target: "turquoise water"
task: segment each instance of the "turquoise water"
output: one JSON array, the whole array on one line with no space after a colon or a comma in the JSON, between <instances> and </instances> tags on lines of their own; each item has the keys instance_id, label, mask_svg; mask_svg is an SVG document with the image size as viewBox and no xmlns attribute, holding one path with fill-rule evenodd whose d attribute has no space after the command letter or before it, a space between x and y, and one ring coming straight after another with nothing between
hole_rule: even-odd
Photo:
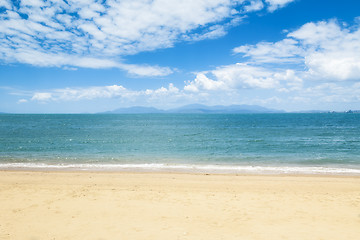
<instances>
[{"instance_id":1,"label":"turquoise water","mask_svg":"<svg viewBox=\"0 0 360 240\"><path fill-rule=\"evenodd\" d=\"M107 169L111 170L132 168L152 170L167 169L193 171L225 171L235 172L240 171L311 172L360 173L360 114L333 113L335 114L191 114L138 114L102 115L98 114L60 115L53 114L35 115L24 115L6 114L0 115L0 168L67 168L90 169Z\"/></svg>"}]
</instances>

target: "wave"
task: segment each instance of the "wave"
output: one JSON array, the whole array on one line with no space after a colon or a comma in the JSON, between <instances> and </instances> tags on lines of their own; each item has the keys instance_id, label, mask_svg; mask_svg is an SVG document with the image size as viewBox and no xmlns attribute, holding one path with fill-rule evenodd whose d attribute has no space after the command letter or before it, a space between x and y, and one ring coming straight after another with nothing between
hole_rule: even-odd
<instances>
[{"instance_id":1,"label":"wave","mask_svg":"<svg viewBox=\"0 0 360 240\"><path fill-rule=\"evenodd\" d=\"M243 174L313 174L336 175L353 175L360 176L360 169L352 167L340 167L298 166L250 166L228 165L219 165L181 164L166 164L160 163L138 164L57 164L34 163L0 163L0 170L14 170L63 171L115 171L124 172L128 171L143 172L170 172L193 173Z\"/></svg>"}]
</instances>

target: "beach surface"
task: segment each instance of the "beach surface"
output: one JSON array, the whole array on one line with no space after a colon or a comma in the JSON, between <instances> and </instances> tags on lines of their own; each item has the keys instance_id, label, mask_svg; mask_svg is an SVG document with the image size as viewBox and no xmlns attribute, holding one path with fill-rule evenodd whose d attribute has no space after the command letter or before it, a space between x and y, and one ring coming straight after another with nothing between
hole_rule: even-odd
<instances>
[{"instance_id":1,"label":"beach surface","mask_svg":"<svg viewBox=\"0 0 360 240\"><path fill-rule=\"evenodd\" d=\"M273 239L358 239L360 235L360 178L348 176L319 176L229 175L164 173L52 172L0 171L0 240L32 240L55 239L63 240L138 239L174 240L181 239L203 240Z\"/></svg>"}]
</instances>

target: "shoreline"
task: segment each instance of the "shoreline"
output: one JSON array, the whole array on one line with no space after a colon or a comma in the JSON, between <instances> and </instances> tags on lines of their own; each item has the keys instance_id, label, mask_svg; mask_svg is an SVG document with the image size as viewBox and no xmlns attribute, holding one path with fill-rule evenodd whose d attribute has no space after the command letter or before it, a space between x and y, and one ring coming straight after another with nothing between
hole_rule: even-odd
<instances>
[{"instance_id":1,"label":"shoreline","mask_svg":"<svg viewBox=\"0 0 360 240\"><path fill-rule=\"evenodd\" d=\"M360 177L349 176L295 175L244 175L222 174L121 172L92 172L76 171L72 172L58 171L8 171L0 170L0 238L6 240L60 239L65 240L94 239L205 239L209 240L226 239L259 239L356 239L360 234Z\"/></svg>"},{"instance_id":2,"label":"shoreline","mask_svg":"<svg viewBox=\"0 0 360 240\"><path fill-rule=\"evenodd\" d=\"M336 165L334 166L312 166L290 165L242 165L220 164L187 164L151 163L120 164L108 163L101 164L95 163L67 164L31 163L0 163L0 171L34 171L39 172L43 171L60 172L72 172L76 171L83 172L134 172L157 173L164 173L215 174L223 174L268 175L308 175L343 176L360 176L360 168L356 168L359 166L351 166L345 167Z\"/></svg>"},{"instance_id":3,"label":"shoreline","mask_svg":"<svg viewBox=\"0 0 360 240\"><path fill-rule=\"evenodd\" d=\"M139 176L152 176L150 175L159 176L184 176L193 177L191 176L207 177L211 176L215 177L244 178L254 178L258 177L266 179L267 178L285 178L290 178L319 179L351 179L360 180L360 175L338 174L316 174L312 173L308 174L304 173L236 173L196 172L174 171L140 171L124 170L120 171L112 170L105 171L89 170L83 170L73 169L69 170L47 169L0 169L0 176L3 174L7 175L18 174L22 175L23 174L29 176L34 174L45 175L52 175L50 174L59 175L68 175L84 176L88 175L101 176L132 176L130 175Z\"/></svg>"}]
</instances>

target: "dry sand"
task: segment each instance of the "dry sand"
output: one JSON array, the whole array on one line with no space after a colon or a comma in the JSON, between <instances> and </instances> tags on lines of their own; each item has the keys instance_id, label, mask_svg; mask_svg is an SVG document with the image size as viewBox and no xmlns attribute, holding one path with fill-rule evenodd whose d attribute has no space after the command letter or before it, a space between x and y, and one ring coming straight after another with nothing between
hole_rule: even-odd
<instances>
[{"instance_id":1,"label":"dry sand","mask_svg":"<svg viewBox=\"0 0 360 240\"><path fill-rule=\"evenodd\" d=\"M183 174L143 173L39 172L38 172L0 171L0 240L43 240L50 239L67 240L108 239L114 240L133 239L166 240L189 239L193 240L270 239L360 239L360 177L310 176L250 176Z\"/></svg>"}]
</instances>

